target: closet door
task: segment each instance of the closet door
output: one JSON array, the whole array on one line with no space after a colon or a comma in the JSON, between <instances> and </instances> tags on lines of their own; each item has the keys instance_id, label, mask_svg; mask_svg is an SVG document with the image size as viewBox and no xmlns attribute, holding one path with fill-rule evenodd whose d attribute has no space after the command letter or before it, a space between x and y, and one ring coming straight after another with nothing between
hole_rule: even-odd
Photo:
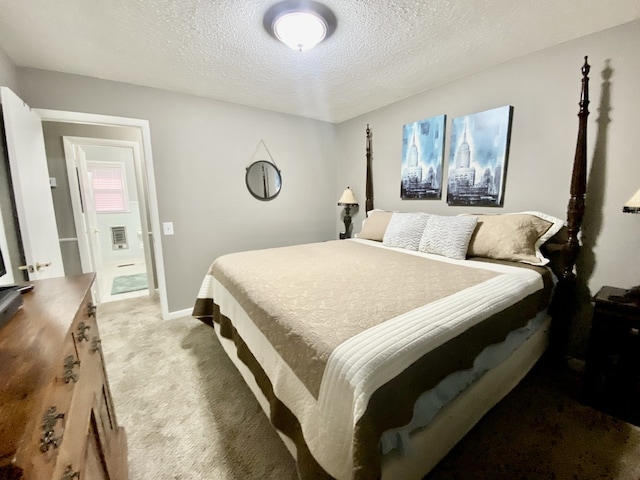
<instances>
[{"instance_id":1,"label":"closet door","mask_svg":"<svg viewBox=\"0 0 640 480\"><path fill-rule=\"evenodd\" d=\"M50 185L41 120L26 104L7 87L0 87L0 96L11 176L20 232L26 263L22 268L28 271L30 280L64 276L64 271Z\"/></svg>"}]
</instances>

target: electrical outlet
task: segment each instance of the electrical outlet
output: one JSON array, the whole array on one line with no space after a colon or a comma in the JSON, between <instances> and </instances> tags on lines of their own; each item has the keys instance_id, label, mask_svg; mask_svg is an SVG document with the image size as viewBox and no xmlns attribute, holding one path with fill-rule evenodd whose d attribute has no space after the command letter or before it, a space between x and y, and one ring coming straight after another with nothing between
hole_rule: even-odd
<instances>
[{"instance_id":1,"label":"electrical outlet","mask_svg":"<svg viewBox=\"0 0 640 480\"><path fill-rule=\"evenodd\" d=\"M163 231L164 235L174 235L174 230L173 223L171 222L163 222Z\"/></svg>"}]
</instances>

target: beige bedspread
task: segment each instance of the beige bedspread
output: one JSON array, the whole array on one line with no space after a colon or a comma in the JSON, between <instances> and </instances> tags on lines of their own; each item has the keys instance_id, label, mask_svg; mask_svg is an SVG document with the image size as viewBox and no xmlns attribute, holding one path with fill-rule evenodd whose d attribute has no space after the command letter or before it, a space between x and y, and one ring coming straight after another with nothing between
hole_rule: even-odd
<instances>
[{"instance_id":1,"label":"beige bedspread","mask_svg":"<svg viewBox=\"0 0 640 480\"><path fill-rule=\"evenodd\" d=\"M354 242L334 241L226 255L218 259L208 271L233 295L254 322L311 393L317 398L328 358L338 345L359 333L390 319L496 276L497 272L466 267ZM434 283L428 279L441 279Z\"/></svg>"},{"instance_id":2,"label":"beige bedspread","mask_svg":"<svg viewBox=\"0 0 640 480\"><path fill-rule=\"evenodd\" d=\"M248 345L257 376L266 374L267 396L294 414L302 433L304 447L325 471L337 478L369 478L379 468L375 464L376 437L380 432L377 418L384 418L385 428L405 415L419 394L444 375L473 361L473 350L502 337L511 329L520 326L546 306L549 296L540 272L518 267L454 260L386 248L371 242L354 240L326 242L227 255L216 259L205 277L193 313L195 317L223 319L239 337L243 348ZM393 386L395 377L403 383L402 405L398 405L398 417L368 410L368 401L378 388L393 395L393 389L381 389L386 384ZM411 381L412 364L423 370L419 372L420 382ZM468 355L457 355L448 345L470 351ZM482 342L473 342L476 337L484 338ZM320 478L312 473L305 478Z\"/></svg>"}]
</instances>

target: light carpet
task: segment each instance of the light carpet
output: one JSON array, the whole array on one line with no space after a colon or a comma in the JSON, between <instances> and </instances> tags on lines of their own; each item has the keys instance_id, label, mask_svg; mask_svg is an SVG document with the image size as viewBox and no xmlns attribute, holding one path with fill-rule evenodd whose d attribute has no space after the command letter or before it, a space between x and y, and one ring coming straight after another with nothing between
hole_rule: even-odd
<instances>
[{"instance_id":1,"label":"light carpet","mask_svg":"<svg viewBox=\"0 0 640 480\"><path fill-rule=\"evenodd\" d=\"M191 317L162 321L159 305L147 296L135 299L99 304L97 314L105 361L118 421L125 429L128 437L130 480L200 480L271 479L292 480L297 478L294 462L253 396L222 349L212 329Z\"/></svg>"},{"instance_id":2,"label":"light carpet","mask_svg":"<svg viewBox=\"0 0 640 480\"><path fill-rule=\"evenodd\" d=\"M105 359L117 416L128 435L130 480L293 480L297 478L295 464L251 393L224 352L211 328L190 317L162 321L158 303L146 297L98 305L98 319ZM594 480L640 480L640 429L580 404L576 399L576 380L557 377L542 368L536 368L525 380L481 421L427 478L431 480Z\"/></svg>"}]
</instances>

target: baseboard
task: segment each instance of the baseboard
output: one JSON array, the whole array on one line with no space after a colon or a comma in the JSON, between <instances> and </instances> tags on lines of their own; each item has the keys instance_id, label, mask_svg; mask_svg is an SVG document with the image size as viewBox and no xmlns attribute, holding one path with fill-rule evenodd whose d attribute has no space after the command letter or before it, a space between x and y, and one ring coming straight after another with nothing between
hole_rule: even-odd
<instances>
[{"instance_id":1,"label":"baseboard","mask_svg":"<svg viewBox=\"0 0 640 480\"><path fill-rule=\"evenodd\" d=\"M187 308L189 309L178 310L180 311L169 312L164 319L167 320L171 320L188 316L191 316L193 309L191 308Z\"/></svg>"}]
</instances>

